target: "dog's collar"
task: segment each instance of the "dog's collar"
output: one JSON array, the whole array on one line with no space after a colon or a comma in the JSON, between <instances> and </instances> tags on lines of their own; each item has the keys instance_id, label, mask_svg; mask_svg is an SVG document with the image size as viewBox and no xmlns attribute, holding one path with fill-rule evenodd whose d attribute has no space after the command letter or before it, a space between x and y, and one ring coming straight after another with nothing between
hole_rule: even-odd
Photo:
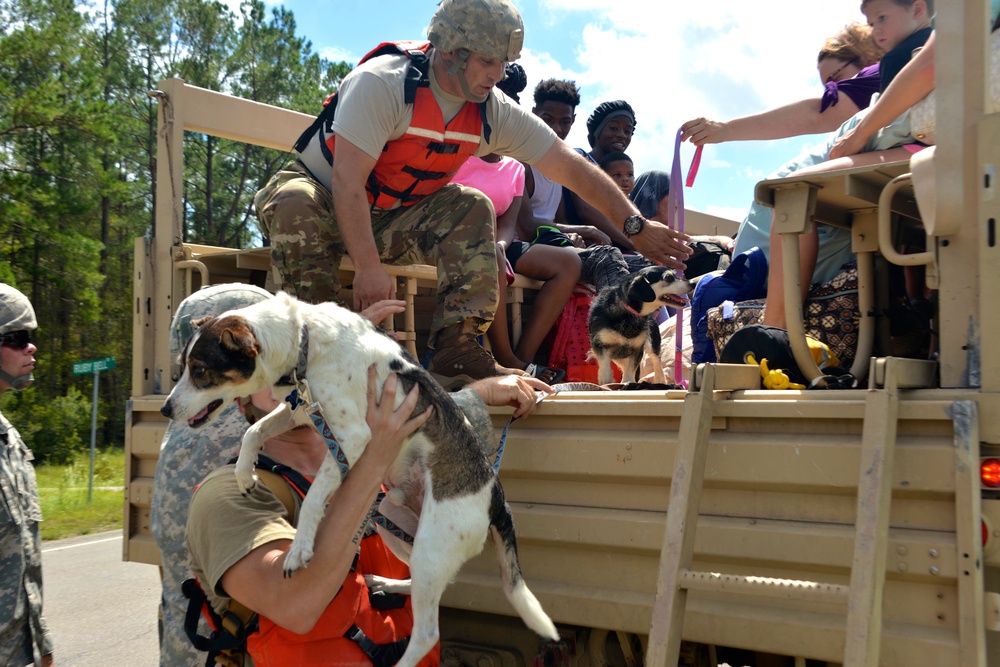
<instances>
[{"instance_id":1,"label":"dog's collar","mask_svg":"<svg viewBox=\"0 0 1000 667\"><path fill-rule=\"evenodd\" d=\"M303 323L301 331L298 360L296 368L284 375L277 381L275 386L283 386L296 385L298 380L302 380L306 377L306 373L309 347L309 333L307 324Z\"/></svg>"},{"instance_id":2,"label":"dog's collar","mask_svg":"<svg viewBox=\"0 0 1000 667\"><path fill-rule=\"evenodd\" d=\"M640 312L635 309L636 308L631 307L627 301L623 300L622 304L625 309L632 314L639 317L646 317L649 315L644 315Z\"/></svg>"}]
</instances>

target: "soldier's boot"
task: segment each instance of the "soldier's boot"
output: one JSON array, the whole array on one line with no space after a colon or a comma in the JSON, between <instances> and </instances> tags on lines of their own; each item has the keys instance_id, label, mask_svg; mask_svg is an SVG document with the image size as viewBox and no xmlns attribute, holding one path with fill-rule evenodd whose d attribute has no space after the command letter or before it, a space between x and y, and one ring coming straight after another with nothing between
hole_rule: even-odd
<instances>
[{"instance_id":1,"label":"soldier's boot","mask_svg":"<svg viewBox=\"0 0 1000 667\"><path fill-rule=\"evenodd\" d=\"M526 371L501 366L492 355L477 342L478 331L474 320L467 320L441 330L437 336L435 352L430 361L429 372L447 389L455 389L480 379L502 375L527 375Z\"/></svg>"}]
</instances>

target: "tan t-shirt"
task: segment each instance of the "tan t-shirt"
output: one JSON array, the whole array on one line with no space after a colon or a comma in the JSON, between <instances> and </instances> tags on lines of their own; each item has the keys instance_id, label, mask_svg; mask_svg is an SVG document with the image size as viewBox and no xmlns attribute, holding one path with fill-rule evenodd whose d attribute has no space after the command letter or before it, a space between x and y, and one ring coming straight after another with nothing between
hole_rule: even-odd
<instances>
[{"instance_id":1,"label":"tan t-shirt","mask_svg":"<svg viewBox=\"0 0 1000 667\"><path fill-rule=\"evenodd\" d=\"M256 548L276 540L293 539L296 532L281 501L264 485L259 483L252 493L243 496L237 483L233 465L227 465L210 474L201 484L193 497L189 512L186 543L191 554L192 570L203 588L216 612L223 612L229 603L221 584L221 578L230 567Z\"/></svg>"},{"instance_id":2,"label":"tan t-shirt","mask_svg":"<svg viewBox=\"0 0 1000 667\"><path fill-rule=\"evenodd\" d=\"M354 69L343 81L338 91L338 102L332 126L335 134L354 144L374 159L378 160L386 143L402 136L412 121L412 106L404 103L404 82L409 63L408 56L388 55L375 58ZM509 156L527 164L534 164L546 154L558 137L537 117L505 96L491 93L487 101L486 116L491 129L490 143L481 135L477 156L493 153ZM312 173L327 187L332 181L332 168L320 152L321 133L317 132L300 157ZM443 91L431 69L429 75L430 89L439 105L446 123L456 116L466 100Z\"/></svg>"},{"instance_id":3,"label":"tan t-shirt","mask_svg":"<svg viewBox=\"0 0 1000 667\"><path fill-rule=\"evenodd\" d=\"M191 568L218 614L226 610L229 600L221 585L221 578L228 569L256 548L276 540L294 539L296 517L289 517L283 503L263 484L259 483L251 494L243 495L237 483L233 465L226 465L209 474L201 483L191 501L188 518L186 543L191 556ZM479 433L483 434L484 456L494 456L498 446L489 413L481 397L472 390L464 389L450 395ZM300 505L297 495L293 494L296 514ZM336 511L335 501L327 508Z\"/></svg>"}]
</instances>

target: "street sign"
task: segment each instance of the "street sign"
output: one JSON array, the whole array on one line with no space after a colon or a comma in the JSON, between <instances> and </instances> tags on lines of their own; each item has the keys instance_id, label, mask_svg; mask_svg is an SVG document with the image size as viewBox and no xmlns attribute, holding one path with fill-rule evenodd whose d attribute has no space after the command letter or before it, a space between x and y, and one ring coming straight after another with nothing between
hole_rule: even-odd
<instances>
[{"instance_id":1,"label":"street sign","mask_svg":"<svg viewBox=\"0 0 1000 667\"><path fill-rule=\"evenodd\" d=\"M84 374L116 369L116 362L115 357L107 357L102 359L74 363L72 371L74 375Z\"/></svg>"},{"instance_id":2,"label":"street sign","mask_svg":"<svg viewBox=\"0 0 1000 667\"><path fill-rule=\"evenodd\" d=\"M96 428L98 405L99 372L116 369L116 362L115 357L107 357L102 359L73 363L73 375L93 374L94 380L93 389L92 412L90 458L90 467L88 487L88 502L92 502L94 467L96 440Z\"/></svg>"}]
</instances>

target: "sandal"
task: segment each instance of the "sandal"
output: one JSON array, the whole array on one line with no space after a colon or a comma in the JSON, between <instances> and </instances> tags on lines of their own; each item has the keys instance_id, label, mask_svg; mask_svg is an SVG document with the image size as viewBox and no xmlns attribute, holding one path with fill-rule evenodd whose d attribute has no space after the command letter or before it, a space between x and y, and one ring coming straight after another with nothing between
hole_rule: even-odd
<instances>
[{"instance_id":1,"label":"sandal","mask_svg":"<svg viewBox=\"0 0 1000 667\"><path fill-rule=\"evenodd\" d=\"M541 380L547 384L552 385L560 383L565 378L566 374L565 370L559 369L554 369L533 363L529 363L524 369L527 374L533 377Z\"/></svg>"}]
</instances>

